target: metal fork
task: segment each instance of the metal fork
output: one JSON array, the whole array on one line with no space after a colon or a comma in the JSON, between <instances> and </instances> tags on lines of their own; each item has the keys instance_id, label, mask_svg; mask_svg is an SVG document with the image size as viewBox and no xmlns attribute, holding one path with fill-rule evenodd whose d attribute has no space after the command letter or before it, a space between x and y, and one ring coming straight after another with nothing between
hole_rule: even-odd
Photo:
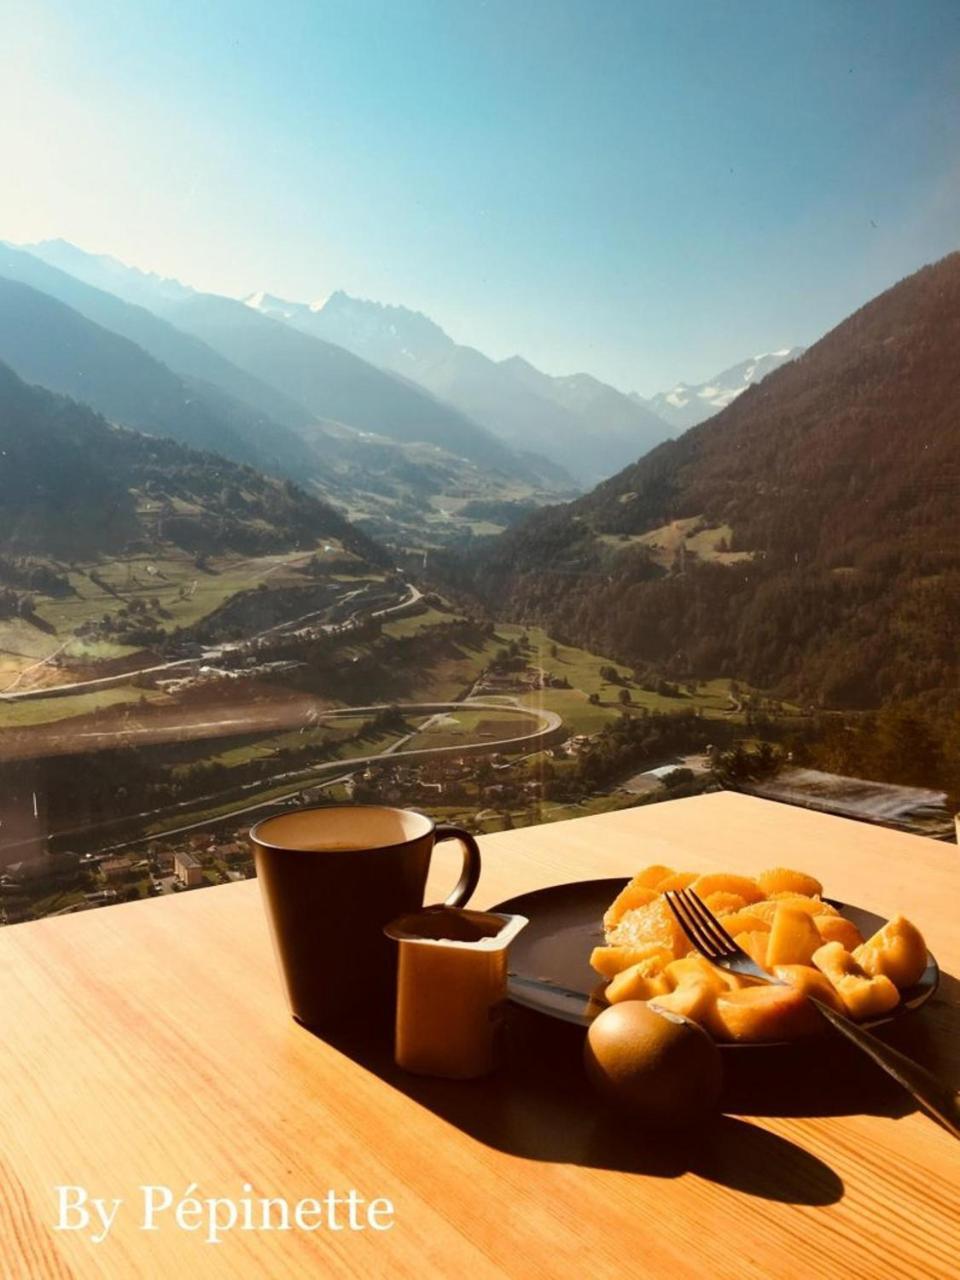
<instances>
[{"instance_id":1,"label":"metal fork","mask_svg":"<svg viewBox=\"0 0 960 1280\"><path fill-rule=\"evenodd\" d=\"M807 997L828 1023L866 1054L914 1097L919 1105L942 1124L956 1137L960 1138L960 1095L947 1087L923 1067L880 1040L865 1029L812 996ZM691 889L666 891L665 897L682 930L695 948L715 966L730 973L775 985L787 985L763 969L739 947L710 911Z\"/></svg>"}]
</instances>

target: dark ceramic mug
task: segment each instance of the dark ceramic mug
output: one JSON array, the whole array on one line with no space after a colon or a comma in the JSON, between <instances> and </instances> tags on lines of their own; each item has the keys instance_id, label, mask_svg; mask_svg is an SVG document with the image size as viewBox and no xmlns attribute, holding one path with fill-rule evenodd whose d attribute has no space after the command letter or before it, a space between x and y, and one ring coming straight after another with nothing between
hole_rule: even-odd
<instances>
[{"instance_id":1,"label":"dark ceramic mug","mask_svg":"<svg viewBox=\"0 0 960 1280\"><path fill-rule=\"evenodd\" d=\"M391 920L421 908L433 846L440 840L459 839L464 847L463 871L445 906L461 907L469 900L480 878L480 853L474 837L459 828L438 824L418 812L373 805L344 805L290 811L261 821L250 832L260 886L292 1013L303 1024L317 1030L351 1020L353 1016L389 1023L392 1017L396 968L395 948L382 931Z\"/></svg>"}]
</instances>

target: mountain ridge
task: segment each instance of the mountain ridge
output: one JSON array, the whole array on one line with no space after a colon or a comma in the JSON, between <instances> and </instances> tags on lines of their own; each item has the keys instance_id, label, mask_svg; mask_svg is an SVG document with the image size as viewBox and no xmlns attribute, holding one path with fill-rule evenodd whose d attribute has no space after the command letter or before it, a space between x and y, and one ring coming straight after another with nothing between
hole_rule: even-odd
<instances>
[{"instance_id":1,"label":"mountain ridge","mask_svg":"<svg viewBox=\"0 0 960 1280\"><path fill-rule=\"evenodd\" d=\"M155 435L172 437L199 448L210 449L269 470L296 471L305 465L310 454L300 437L279 427L264 432L265 417L218 390L193 380L188 383L130 339L102 326L55 298L28 285L0 276L0 356L23 380L81 400L115 422Z\"/></svg>"},{"instance_id":2,"label":"mountain ridge","mask_svg":"<svg viewBox=\"0 0 960 1280\"><path fill-rule=\"evenodd\" d=\"M636 457L669 434L669 428L646 407L587 373L554 378L517 356L497 362L475 348L455 342L433 319L406 307L355 298L338 289L322 305L290 302L265 293L250 295L245 304L301 330L330 340L408 380L414 381L484 425L512 448L546 455L583 481L592 482Z\"/></svg>"},{"instance_id":3,"label":"mountain ridge","mask_svg":"<svg viewBox=\"0 0 960 1280\"><path fill-rule=\"evenodd\" d=\"M313 419L309 411L233 364L200 340L177 329L147 308L84 281L32 252L0 242L0 275L37 289L79 312L91 321L135 343L182 378L193 379L217 388L282 426L296 428Z\"/></svg>"},{"instance_id":4,"label":"mountain ridge","mask_svg":"<svg viewBox=\"0 0 960 1280\"><path fill-rule=\"evenodd\" d=\"M234 365L268 385L295 404L304 406L315 418L389 436L401 442L420 441L439 444L484 465L536 481L536 466L509 449L492 432L423 388L388 373L344 348L252 309L239 300L193 290L174 281L177 287L112 259L90 255L64 242L43 242L32 249L56 260L53 264L69 261L71 275L142 305L178 329L198 339Z\"/></svg>"}]
</instances>

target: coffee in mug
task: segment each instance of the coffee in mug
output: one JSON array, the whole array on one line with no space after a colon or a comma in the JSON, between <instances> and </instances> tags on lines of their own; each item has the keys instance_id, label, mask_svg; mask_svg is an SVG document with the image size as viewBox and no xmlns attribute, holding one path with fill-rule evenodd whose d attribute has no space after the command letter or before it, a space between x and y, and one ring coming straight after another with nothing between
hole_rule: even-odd
<instances>
[{"instance_id":1,"label":"coffee in mug","mask_svg":"<svg viewBox=\"0 0 960 1280\"><path fill-rule=\"evenodd\" d=\"M291 1010L297 1020L315 1030L349 1021L354 1012L369 1018L372 1010L381 1011L384 1026L391 1021L396 974L396 951L383 932L384 926L399 916L421 908L434 843L457 838L464 848L463 871L444 905L461 908L469 900L480 878L480 852L472 835L458 828L440 824L418 812L376 805L342 805L290 811L261 821L250 832L260 887Z\"/></svg>"}]
</instances>

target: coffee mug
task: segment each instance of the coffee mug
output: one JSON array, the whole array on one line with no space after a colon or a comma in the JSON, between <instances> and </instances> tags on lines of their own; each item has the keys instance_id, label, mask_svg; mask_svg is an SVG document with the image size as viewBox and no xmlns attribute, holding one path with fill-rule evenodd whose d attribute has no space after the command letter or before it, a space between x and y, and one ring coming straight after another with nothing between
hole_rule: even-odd
<instances>
[{"instance_id":1,"label":"coffee mug","mask_svg":"<svg viewBox=\"0 0 960 1280\"><path fill-rule=\"evenodd\" d=\"M374 805L345 805L295 810L262 820L250 832L261 891L292 1014L303 1024L317 1030L356 1018L388 1025L392 1017L396 972L395 948L382 930L392 919L421 908L433 846L441 840L459 839L464 847L462 875L444 905L462 907L473 894L480 876L480 851L472 835L456 827L440 824L417 812Z\"/></svg>"}]
</instances>

